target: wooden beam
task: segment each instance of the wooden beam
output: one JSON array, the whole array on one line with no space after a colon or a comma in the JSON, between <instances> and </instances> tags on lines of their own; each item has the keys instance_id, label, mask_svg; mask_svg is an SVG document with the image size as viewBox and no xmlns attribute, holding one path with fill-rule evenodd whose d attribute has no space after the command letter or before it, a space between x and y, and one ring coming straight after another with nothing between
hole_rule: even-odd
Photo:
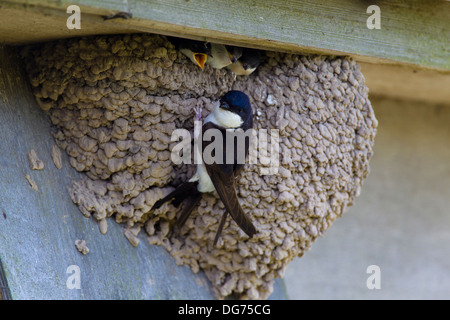
<instances>
[{"instance_id":1,"label":"wooden beam","mask_svg":"<svg viewBox=\"0 0 450 320\"><path fill-rule=\"evenodd\" d=\"M0 42L11 44L22 44L89 35L149 32L227 43L279 51L287 51L299 53L342 54L353 56L361 65L371 95L380 95L398 99L419 100L434 103L450 103L450 77L449 26L450 2L427 2L423 1L403 2L376 1L382 10L381 30L368 30L365 23L368 16L365 12L367 4L360 1L291 1L271 0L272 7L267 6L267 2L243 0L238 2L232 0L224 2L220 0L206 3L202 0L189 1L166 0L162 1L124 0L78 0L82 14L81 30L69 30L66 26L67 17L66 8L73 1L0 0ZM124 11L133 13L133 19L104 20L102 16ZM330 25L331 21L335 23L335 27Z\"/></svg>"},{"instance_id":2,"label":"wooden beam","mask_svg":"<svg viewBox=\"0 0 450 320\"><path fill-rule=\"evenodd\" d=\"M60 39L75 37L105 34L115 34L135 32L126 26L112 22L104 22L100 15L82 14L82 28L79 30L76 29L70 30L66 27L66 21L69 16L66 12L66 9L45 6L29 5L18 3L5 2L0 0L0 44L14 45L18 45L50 41ZM109 11L103 12L106 15Z\"/></svg>"},{"instance_id":3,"label":"wooden beam","mask_svg":"<svg viewBox=\"0 0 450 320\"><path fill-rule=\"evenodd\" d=\"M450 2L446 1L403 0L397 1L375 1L381 10L381 30L369 30L365 24L370 14L366 13L367 7L372 3L358 0L276 0L266 1L244 0L197 0L193 1L185 0L79 0L75 1L65 0L8 0L1 2L0 11L8 9L32 12L36 14L52 10L51 19L55 18L58 11L60 20L54 19L52 31L47 24L34 25L19 15L14 17L16 23L2 19L2 23L0 41L8 43L20 43L43 40L41 34L47 34L49 38L76 36L82 34L98 34L139 31L175 35L271 50L353 56L363 62L407 65L415 67L450 72L450 49L449 45L450 33ZM68 16L65 9L72 4L79 5L82 13L83 29L69 31L65 26L65 20ZM133 18L128 20L119 19L103 21L100 16L123 11L133 13ZM25 37L20 35L26 29L33 30L33 34L27 33ZM11 28L20 24L17 29Z\"/></svg>"}]
</instances>

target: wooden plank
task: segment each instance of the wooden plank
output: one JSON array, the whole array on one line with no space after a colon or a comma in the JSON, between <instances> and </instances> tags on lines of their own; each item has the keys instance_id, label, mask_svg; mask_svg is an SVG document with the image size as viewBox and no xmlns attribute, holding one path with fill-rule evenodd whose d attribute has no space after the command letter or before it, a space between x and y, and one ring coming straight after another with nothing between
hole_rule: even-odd
<instances>
[{"instance_id":1,"label":"wooden plank","mask_svg":"<svg viewBox=\"0 0 450 320\"><path fill-rule=\"evenodd\" d=\"M68 15L65 10L54 8L0 2L0 43L17 45L31 43L43 42L60 39L74 37L87 36L101 34L115 34L135 32L126 26L114 23L104 23L104 20L98 15L93 15L83 14L81 28L80 30L76 29L69 30L66 26ZM110 10L103 13L108 15Z\"/></svg>"},{"instance_id":2,"label":"wooden plank","mask_svg":"<svg viewBox=\"0 0 450 320\"><path fill-rule=\"evenodd\" d=\"M384 0L375 2L381 8L381 30L369 30L365 24L369 16L366 11L370 3L354 0L279 0L265 1L243 0L218 0L213 2L206 0L187 1L183 0L133 0L125 1L113 0L103 1L95 0L61 1L9 0L1 2L4 8L26 9L38 13L45 9L59 10L67 18L65 11L69 4L79 4L82 10L88 15L83 17L84 31L92 34L107 33L118 26L123 31L140 31L183 36L193 38L279 51L305 52L350 55L361 61L408 65L416 67L450 72L450 49L449 45L450 31L450 2L446 1L403 0L397 1ZM22 29L31 28L25 19L20 28L14 29L6 24L0 30L4 35L0 40L12 43L11 33L16 33L21 41L33 41L33 37L29 34L26 39L19 37ZM97 17L107 12L130 11L133 15L133 19L127 20L118 19L101 22ZM68 36L63 24L50 30L38 30L42 32L63 36ZM40 33L35 31L37 38Z\"/></svg>"},{"instance_id":3,"label":"wooden plank","mask_svg":"<svg viewBox=\"0 0 450 320\"><path fill-rule=\"evenodd\" d=\"M343 54L356 57L360 60L370 62L388 61L405 64L411 64L440 69L450 69L449 49L450 27L448 23L450 19L450 2L412 1L376 1L382 12L382 30L369 30L365 24L369 16L366 12L369 3L356 0L313 0L307 1L289 0L255 1L249 0L215 1L213 6L209 0L193 1L166 0L148 1L138 0L130 3L130 9L135 4L136 17L181 26L188 32L200 36L204 35L207 28L206 39L212 37L239 44L250 44L255 47L280 51L309 52L324 54Z\"/></svg>"},{"instance_id":4,"label":"wooden plank","mask_svg":"<svg viewBox=\"0 0 450 320\"><path fill-rule=\"evenodd\" d=\"M150 245L141 232L139 247L133 247L122 234L122 226L109 219L107 235L101 235L93 219L86 219L72 202L68 192L72 180L80 179L81 175L70 166L67 155L63 154L62 169L58 170L53 163L50 154L54 141L50 133L50 124L47 115L38 107L27 80L20 67L22 63L11 48L0 47L0 217L0 259L4 272L0 272L0 287L3 298L20 299L213 299L210 284L203 273L193 274L188 267L177 266L171 256L162 247ZM44 170L30 170L27 154L33 148L45 165ZM80 273L81 289L71 289L67 287L67 279L77 271L71 271L70 266L78 266ZM90 251L87 255L80 254L73 245L76 239L85 239ZM278 280L271 299L286 299L283 282ZM24 176L29 175L39 189L34 190ZM8 288L4 288L7 280Z\"/></svg>"},{"instance_id":5,"label":"wooden plank","mask_svg":"<svg viewBox=\"0 0 450 320\"><path fill-rule=\"evenodd\" d=\"M68 16L65 9L69 1L19 1L0 1L0 41L17 44L45 41L69 37L102 34L113 34L135 32L152 32L225 42L274 50L303 53L316 51L325 54L343 53L333 49L313 48L308 45L315 40L313 36L321 29L320 19L326 20L327 15L334 18L330 11L334 6L329 8L322 2L323 11L314 12L306 8L308 2L298 2L294 9L303 5L303 11L299 13L299 20L304 28L314 28L307 23L317 14L316 32L282 32L283 37L291 37L293 43L276 41L276 26L272 26L277 20L279 29L283 30L283 26L292 23L287 30L291 30L300 23L293 21L292 12L290 19L276 19L267 13L269 21L267 25L273 31L264 38L258 38L253 34L266 27L255 22L256 32L247 23L247 27L250 31L236 27L231 35L225 32L217 23L212 30L207 18L199 17L200 12L209 12L209 18L219 16L218 20L234 21L227 12L220 15L214 5L208 8L200 1L194 2L199 12L193 12L192 3L184 1L180 3L171 1L105 1L83 0L78 1L82 9L82 30L70 30L66 28L66 20ZM398 99L427 101L431 103L450 103L450 98L449 41L449 23L442 24L442 19L447 19L450 2L430 5L415 1L409 8L402 2L390 3L382 0L379 4L383 11L383 19L382 30L355 29L354 40L349 33L337 34L340 29L336 29L331 44L337 41L347 48L344 53L351 55L360 63L372 95L385 96ZM378 58L386 54L395 54L400 48L413 57L426 56L432 61L439 61L432 66L418 62L411 64L399 58ZM131 11L135 17L130 20L104 20L101 16L120 11ZM396 51L391 52L384 45L385 41L398 42L388 38L392 34L399 38ZM340 9L340 16L355 14L356 9L350 10L351 1ZM360 55L362 49L373 51L371 56ZM366 37L374 46L370 47L358 37ZM237 5L230 1L231 11L235 13ZM325 30L319 41L327 43ZM389 23L397 23L404 21L403 30L400 24L390 27ZM408 47L410 43L417 47L414 51ZM174 13L165 18L167 9ZM395 14L401 15L401 19L394 19ZM214 3L223 7L223 3L219 1ZM429 14L435 11L440 11L438 15ZM396 14L394 9L400 6L399 10ZM436 50L438 57L432 56ZM372 36L381 37L378 41ZM385 52L378 55L377 50ZM318 2L311 8L317 8ZM413 20L418 23L411 26ZM241 2L244 9L246 2ZM170 22L163 21L170 18Z\"/></svg>"}]
</instances>

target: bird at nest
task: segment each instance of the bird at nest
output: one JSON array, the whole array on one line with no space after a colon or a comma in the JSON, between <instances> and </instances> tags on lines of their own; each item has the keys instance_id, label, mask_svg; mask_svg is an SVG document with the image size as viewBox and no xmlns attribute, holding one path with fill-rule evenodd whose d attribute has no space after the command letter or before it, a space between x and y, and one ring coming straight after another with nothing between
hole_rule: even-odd
<instances>
[{"instance_id":1,"label":"bird at nest","mask_svg":"<svg viewBox=\"0 0 450 320\"><path fill-rule=\"evenodd\" d=\"M248 96L240 91L230 91L221 97L213 112L206 117L201 130L203 134L211 129L216 129L222 136L222 141L219 145L220 150L214 150L215 155L221 154L213 162L205 158L204 150L216 140L202 142L202 149L198 148L199 156L203 161L197 165L197 170L193 177L179 186L166 196L155 203L151 210L159 209L165 202L170 202L177 207L183 202L183 207L176 223L180 229L186 222L194 208L199 202L203 194L216 191L224 205L225 210L219 223L214 240L214 245L217 244L227 218L228 214L245 233L251 238L258 231L243 211L236 193L236 178L244 168L245 159L249 151L249 138L227 140L232 132L241 129L243 133L253 128L253 118L251 105Z\"/></svg>"},{"instance_id":2,"label":"bird at nest","mask_svg":"<svg viewBox=\"0 0 450 320\"><path fill-rule=\"evenodd\" d=\"M179 51L191 60L195 64L203 70L206 64L207 64L216 69L221 69L236 62L241 57L243 48L238 47L213 43L173 37L168 37L168 39L175 47Z\"/></svg>"},{"instance_id":3,"label":"bird at nest","mask_svg":"<svg viewBox=\"0 0 450 320\"><path fill-rule=\"evenodd\" d=\"M260 63L261 57L261 52L255 49L243 48L241 55L235 62L227 66L227 68L234 72L237 75L249 75L254 72Z\"/></svg>"}]
</instances>

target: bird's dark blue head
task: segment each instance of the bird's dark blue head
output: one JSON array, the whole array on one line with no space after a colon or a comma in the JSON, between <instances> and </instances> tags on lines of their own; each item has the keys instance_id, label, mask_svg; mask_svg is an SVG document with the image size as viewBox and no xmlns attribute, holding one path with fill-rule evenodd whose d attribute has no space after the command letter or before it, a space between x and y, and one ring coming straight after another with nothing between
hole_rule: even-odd
<instances>
[{"instance_id":1,"label":"bird's dark blue head","mask_svg":"<svg viewBox=\"0 0 450 320\"><path fill-rule=\"evenodd\" d=\"M252 110L250 102L248 97L244 92L233 90L235 91L230 91L225 94L220 100L220 108L227 110L239 115L243 121L245 121L252 117Z\"/></svg>"}]
</instances>

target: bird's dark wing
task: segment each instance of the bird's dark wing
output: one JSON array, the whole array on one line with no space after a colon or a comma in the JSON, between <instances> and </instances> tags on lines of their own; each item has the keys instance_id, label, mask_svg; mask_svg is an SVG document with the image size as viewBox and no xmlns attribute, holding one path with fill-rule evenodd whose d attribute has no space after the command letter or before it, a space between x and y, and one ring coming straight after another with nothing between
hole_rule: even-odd
<instances>
[{"instance_id":1,"label":"bird's dark wing","mask_svg":"<svg viewBox=\"0 0 450 320\"><path fill-rule=\"evenodd\" d=\"M190 182L188 181L183 183L179 186L173 191L163 198L159 200L155 203L151 209L152 210L160 208L163 204L167 202L171 202L177 208L182 202L184 203L183 208L181 212L177 221L177 225L180 229L184 225L187 220L192 212L194 208L199 202L201 198L201 193L197 189L197 182Z\"/></svg>"},{"instance_id":2,"label":"bird's dark wing","mask_svg":"<svg viewBox=\"0 0 450 320\"><path fill-rule=\"evenodd\" d=\"M201 194L200 192L198 193L185 199L184 202L184 206L177 220L177 226L180 228L184 225L187 220L192 212L194 208L199 202L201 198Z\"/></svg>"},{"instance_id":3,"label":"bird's dark wing","mask_svg":"<svg viewBox=\"0 0 450 320\"><path fill-rule=\"evenodd\" d=\"M227 217L228 213L226 210L223 214L217 230L216 233L216 235L214 241L214 246L216 245L221 234Z\"/></svg>"},{"instance_id":4,"label":"bird's dark wing","mask_svg":"<svg viewBox=\"0 0 450 320\"><path fill-rule=\"evenodd\" d=\"M217 192L227 211L240 228L251 238L257 231L252 223L246 216L240 205L235 189L235 177L233 171L233 165L221 164L212 164L210 165L206 165L207 172L211 179Z\"/></svg>"},{"instance_id":5,"label":"bird's dark wing","mask_svg":"<svg viewBox=\"0 0 450 320\"><path fill-rule=\"evenodd\" d=\"M201 194L197 189L197 182L190 182L188 181L183 183L165 197L157 201L153 206L151 210L157 209L167 202L173 201L174 206L178 207L180 203L184 200L189 197L196 197Z\"/></svg>"}]
</instances>

